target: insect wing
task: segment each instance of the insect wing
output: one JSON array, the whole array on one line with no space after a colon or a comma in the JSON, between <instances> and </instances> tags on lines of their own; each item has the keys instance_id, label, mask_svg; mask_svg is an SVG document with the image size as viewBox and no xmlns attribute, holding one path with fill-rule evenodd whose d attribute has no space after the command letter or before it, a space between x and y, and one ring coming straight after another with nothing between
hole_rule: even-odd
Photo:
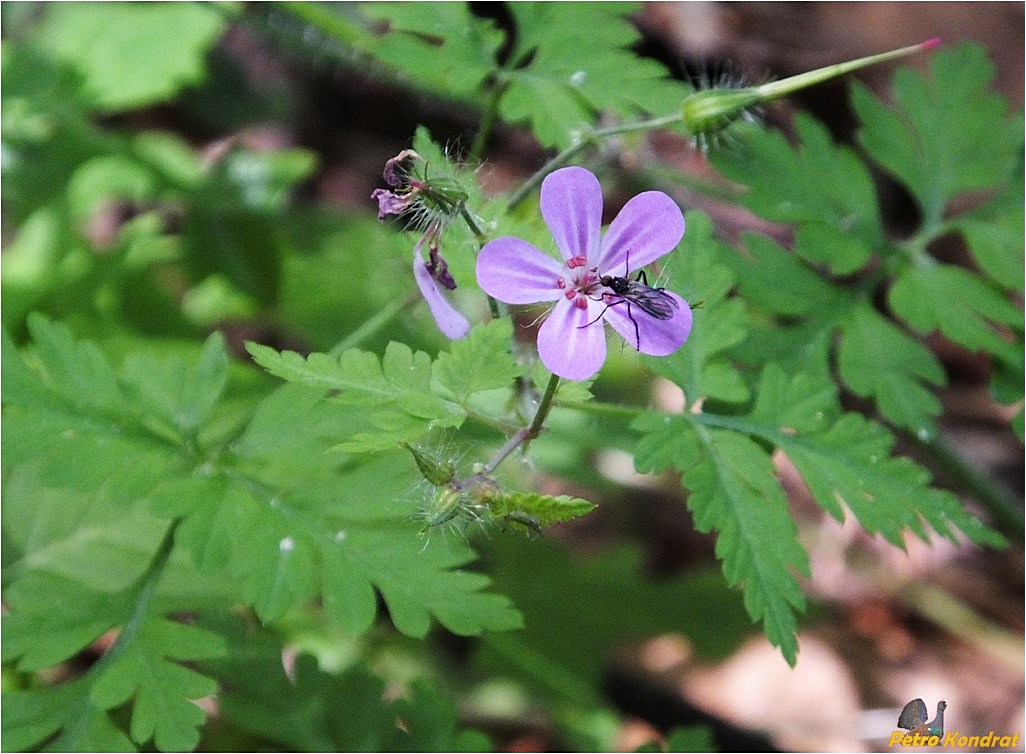
<instances>
[{"instance_id":1,"label":"insect wing","mask_svg":"<svg viewBox=\"0 0 1026 754\"><path fill-rule=\"evenodd\" d=\"M656 319L665 320L673 317L675 309L679 308L678 302L662 289L653 288L635 281L631 281L630 285L621 295L624 299L637 306Z\"/></svg>"}]
</instances>

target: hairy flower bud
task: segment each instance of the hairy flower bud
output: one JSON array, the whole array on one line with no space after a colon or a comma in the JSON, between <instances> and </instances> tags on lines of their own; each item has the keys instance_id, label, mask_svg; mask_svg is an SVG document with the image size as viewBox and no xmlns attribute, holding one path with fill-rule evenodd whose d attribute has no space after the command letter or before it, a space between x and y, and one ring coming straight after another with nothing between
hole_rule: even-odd
<instances>
[{"instance_id":1,"label":"hairy flower bud","mask_svg":"<svg viewBox=\"0 0 1026 754\"><path fill-rule=\"evenodd\" d=\"M449 484L455 477L455 468L450 462L420 450L404 442L400 444L407 449L413 456L419 470L425 479L435 486L441 487Z\"/></svg>"},{"instance_id":2,"label":"hairy flower bud","mask_svg":"<svg viewBox=\"0 0 1026 754\"><path fill-rule=\"evenodd\" d=\"M713 136L747 115L752 108L799 90L865 67L933 48L939 44L939 40L935 38L920 44L824 67L783 79L756 86L719 85L697 91L685 98L682 104L682 120L688 132L700 140Z\"/></svg>"}]
</instances>

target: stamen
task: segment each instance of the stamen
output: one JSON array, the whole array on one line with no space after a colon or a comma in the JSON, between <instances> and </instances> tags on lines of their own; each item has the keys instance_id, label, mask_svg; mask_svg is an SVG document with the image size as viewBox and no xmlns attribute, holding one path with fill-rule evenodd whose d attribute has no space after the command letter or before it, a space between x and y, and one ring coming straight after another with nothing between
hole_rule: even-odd
<instances>
[{"instance_id":1,"label":"stamen","mask_svg":"<svg viewBox=\"0 0 1026 754\"><path fill-rule=\"evenodd\" d=\"M587 298L584 296L578 296L575 301L575 305L580 309L586 309L588 305L587 302Z\"/></svg>"},{"instance_id":2,"label":"stamen","mask_svg":"<svg viewBox=\"0 0 1026 754\"><path fill-rule=\"evenodd\" d=\"M566 282L564 278L560 277L558 277L556 283L558 288L563 289L567 288L566 287Z\"/></svg>"},{"instance_id":3,"label":"stamen","mask_svg":"<svg viewBox=\"0 0 1026 754\"><path fill-rule=\"evenodd\" d=\"M569 301L569 299L573 299L577 294L576 290L572 289L570 289L565 292L565 296Z\"/></svg>"}]
</instances>

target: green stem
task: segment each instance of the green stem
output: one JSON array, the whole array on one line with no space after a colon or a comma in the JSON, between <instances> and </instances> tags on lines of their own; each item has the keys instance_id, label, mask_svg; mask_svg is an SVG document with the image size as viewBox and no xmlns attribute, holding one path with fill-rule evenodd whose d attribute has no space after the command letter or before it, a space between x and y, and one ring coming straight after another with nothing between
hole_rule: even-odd
<instances>
[{"instance_id":1,"label":"green stem","mask_svg":"<svg viewBox=\"0 0 1026 754\"><path fill-rule=\"evenodd\" d=\"M482 120L469 153L469 158L472 163L478 163L497 120L499 103L506 90L508 81L501 79L496 82L482 117Z\"/></svg>"},{"instance_id":2,"label":"green stem","mask_svg":"<svg viewBox=\"0 0 1026 754\"><path fill-rule=\"evenodd\" d=\"M559 383L559 377L552 374L534 417L529 425L517 431L496 453L477 476L485 476L492 473L508 456L521 446L527 444L539 435L545 421L551 410L555 393Z\"/></svg>"},{"instance_id":3,"label":"green stem","mask_svg":"<svg viewBox=\"0 0 1026 754\"><path fill-rule=\"evenodd\" d=\"M650 130L671 125L682 121L683 114L669 115L591 131L552 158L513 193L507 206L511 209L528 197L549 173L567 162L590 145L602 139L627 133Z\"/></svg>"},{"instance_id":4,"label":"green stem","mask_svg":"<svg viewBox=\"0 0 1026 754\"><path fill-rule=\"evenodd\" d=\"M1026 527L1021 507L991 479L977 469L940 437L923 440L913 435L905 435L932 459L934 466L948 479L950 484L958 489L966 492L979 502L992 516L997 527L1013 538L1022 539Z\"/></svg>"},{"instance_id":5,"label":"green stem","mask_svg":"<svg viewBox=\"0 0 1026 754\"><path fill-rule=\"evenodd\" d=\"M128 650L136 639L149 614L152 599L173 550L175 532L183 519L178 518L172 521L147 569L135 583L136 595L131 612L124 622L117 638L113 644L89 670L87 674L95 678L100 676ZM81 745L81 737L85 735L97 711L92 700L88 699L74 719L69 722L57 742L56 750L78 750Z\"/></svg>"}]
</instances>

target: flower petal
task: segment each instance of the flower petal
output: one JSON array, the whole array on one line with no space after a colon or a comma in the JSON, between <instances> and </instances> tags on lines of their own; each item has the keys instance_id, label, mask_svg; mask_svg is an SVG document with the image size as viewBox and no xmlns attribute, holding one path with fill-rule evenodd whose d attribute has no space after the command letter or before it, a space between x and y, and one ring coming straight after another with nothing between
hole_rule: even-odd
<instances>
[{"instance_id":1,"label":"flower petal","mask_svg":"<svg viewBox=\"0 0 1026 754\"><path fill-rule=\"evenodd\" d=\"M654 356L665 356L677 350L687 339L692 327L693 315L687 302L675 293L668 291L664 292L679 304L670 319L659 319L649 314L638 306L625 301L609 307L605 310L604 318L631 346L644 353Z\"/></svg>"},{"instance_id":2,"label":"flower petal","mask_svg":"<svg viewBox=\"0 0 1026 754\"><path fill-rule=\"evenodd\" d=\"M383 189L376 189L371 193L371 198L377 200L379 206L378 213L378 217L380 221L384 221L388 215L400 215L408 209L412 202L413 196L409 194L404 196L398 195L390 191Z\"/></svg>"},{"instance_id":3,"label":"flower petal","mask_svg":"<svg viewBox=\"0 0 1026 754\"><path fill-rule=\"evenodd\" d=\"M539 330L537 344L539 355L544 365L554 374L570 380L585 380L597 373L604 362L606 354L605 328L601 321L594 321L601 311L599 302L590 302L588 308L583 309L576 306L573 301L564 298L558 301Z\"/></svg>"},{"instance_id":4,"label":"flower petal","mask_svg":"<svg viewBox=\"0 0 1026 754\"><path fill-rule=\"evenodd\" d=\"M680 241L685 231L685 220L679 207L667 194L657 191L648 191L636 195L626 203L608 228L602 240L598 269L605 275L626 276L632 271L643 267L673 250Z\"/></svg>"},{"instance_id":5,"label":"flower petal","mask_svg":"<svg viewBox=\"0 0 1026 754\"><path fill-rule=\"evenodd\" d=\"M469 331L470 325L466 318L451 305L438 288L436 282L427 268L421 252L423 239L415 246L413 263L415 279L421 291L440 330L449 338L454 340L464 337Z\"/></svg>"},{"instance_id":6,"label":"flower petal","mask_svg":"<svg viewBox=\"0 0 1026 754\"><path fill-rule=\"evenodd\" d=\"M584 255L591 261L598 253L599 249L603 201L601 187L596 177L589 171L580 167L567 167L554 171L543 180L540 193L540 206L542 214L565 261L575 256Z\"/></svg>"},{"instance_id":7,"label":"flower petal","mask_svg":"<svg viewBox=\"0 0 1026 754\"><path fill-rule=\"evenodd\" d=\"M502 237L487 243L478 254L476 273L479 284L484 291L496 299L511 304L525 304L557 300L564 294L557 286L557 281L564 272L563 265L524 240L513 237Z\"/></svg>"}]
</instances>

